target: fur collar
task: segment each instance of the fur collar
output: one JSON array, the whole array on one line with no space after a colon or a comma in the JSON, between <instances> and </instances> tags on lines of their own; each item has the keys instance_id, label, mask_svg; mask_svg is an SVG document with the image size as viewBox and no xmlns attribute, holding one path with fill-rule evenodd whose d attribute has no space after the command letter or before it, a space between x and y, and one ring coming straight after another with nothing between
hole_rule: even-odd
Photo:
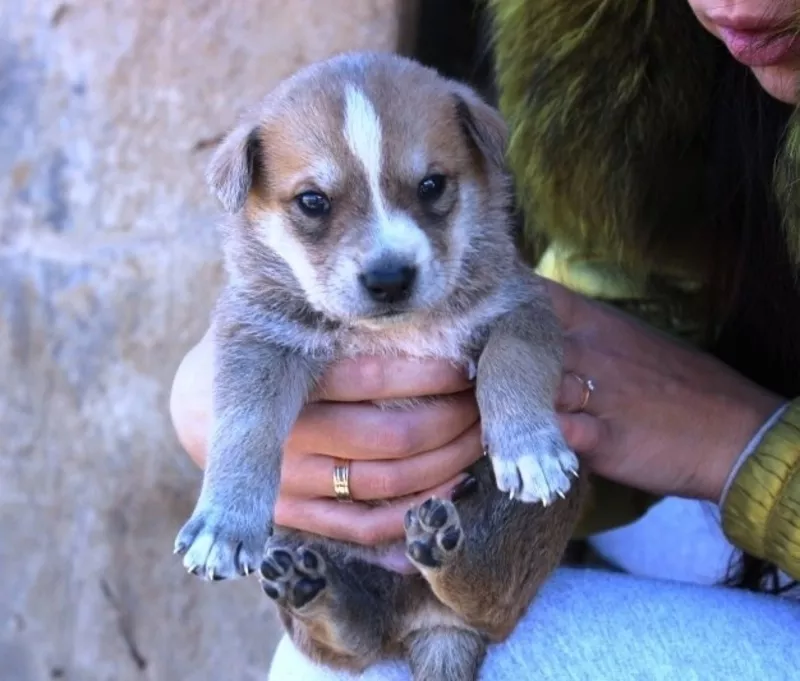
<instances>
[{"instance_id":1,"label":"fur collar","mask_svg":"<svg viewBox=\"0 0 800 681\"><path fill-rule=\"evenodd\" d=\"M708 219L704 161L711 133L708 124L720 59L730 59L723 46L701 28L686 2L675 0L487 0L491 18L501 108L510 125L509 161L516 177L518 200L528 219L528 246L535 232L568 248L621 262L633 273L644 274L672 258L679 260L700 246L694 243L700 222ZM777 185L785 190L794 184L796 163L783 163Z\"/></svg>"}]
</instances>

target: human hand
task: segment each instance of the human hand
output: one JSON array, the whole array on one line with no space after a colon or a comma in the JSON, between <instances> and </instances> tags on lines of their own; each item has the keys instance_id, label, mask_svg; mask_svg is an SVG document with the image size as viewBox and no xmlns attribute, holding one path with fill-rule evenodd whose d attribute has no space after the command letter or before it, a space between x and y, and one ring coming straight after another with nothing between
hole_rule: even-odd
<instances>
[{"instance_id":1,"label":"human hand","mask_svg":"<svg viewBox=\"0 0 800 681\"><path fill-rule=\"evenodd\" d=\"M274 517L278 524L366 545L403 539L403 518L409 506L435 495L468 494L473 483L462 471L482 456L478 410L471 385L464 374L448 362L363 358L334 364L324 378L314 399L303 411L284 448L281 487ZM199 467L204 467L211 416L212 349L208 333L185 357L174 379L170 407L173 424L182 445ZM579 451L593 445L594 421L585 414L562 414L562 428L569 445ZM383 411L365 401L425 395L450 395L450 399L407 411ZM333 499L332 479L335 456L350 460L350 487L356 503L343 504ZM574 397L574 381L564 381L564 401L568 404ZM358 502L382 500L383 504L375 506Z\"/></svg>"},{"instance_id":2,"label":"human hand","mask_svg":"<svg viewBox=\"0 0 800 681\"><path fill-rule=\"evenodd\" d=\"M751 438L781 403L781 398L760 388L714 358L685 345L611 307L586 298L548 280L547 285L565 333L564 378L560 408L574 411L580 404L583 393L580 379L590 379L595 387L580 415L583 434L582 460L597 474L619 483L661 495L681 496L719 502L728 474Z\"/></svg>"},{"instance_id":3,"label":"human hand","mask_svg":"<svg viewBox=\"0 0 800 681\"><path fill-rule=\"evenodd\" d=\"M422 362L407 360L365 358L340 362L331 367L295 425L285 445L280 492L274 516L277 524L367 545L403 538L403 517L409 506L435 495L449 497L458 484L468 479L462 471L482 455L477 406L466 374L447 362ZM181 444L199 466L204 467L211 416L212 348L208 333L185 357L174 379L170 407L173 423ZM363 401L430 395L446 395L450 397L409 411L384 411ZM355 503L343 504L333 499L333 468L336 457L350 460L350 487ZM364 501L382 501L380 505L366 505ZM459 490L469 492L470 480Z\"/></svg>"}]
</instances>

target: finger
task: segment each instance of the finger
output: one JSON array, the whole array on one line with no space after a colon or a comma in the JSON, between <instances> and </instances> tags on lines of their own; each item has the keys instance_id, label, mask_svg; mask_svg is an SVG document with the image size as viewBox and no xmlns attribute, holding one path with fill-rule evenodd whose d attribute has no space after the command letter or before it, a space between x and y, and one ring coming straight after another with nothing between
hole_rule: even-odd
<instances>
[{"instance_id":1,"label":"finger","mask_svg":"<svg viewBox=\"0 0 800 681\"><path fill-rule=\"evenodd\" d=\"M586 413L581 412L574 414L559 414L560 425L565 439L570 448L580 454L590 454L600 449L608 432L604 421Z\"/></svg>"},{"instance_id":2,"label":"finger","mask_svg":"<svg viewBox=\"0 0 800 681\"><path fill-rule=\"evenodd\" d=\"M591 395L586 379L571 371L569 371L563 374L556 402L556 406L559 411L574 413L581 411L588 405L588 400Z\"/></svg>"},{"instance_id":3,"label":"finger","mask_svg":"<svg viewBox=\"0 0 800 681\"><path fill-rule=\"evenodd\" d=\"M478 408L473 393L470 391L418 406L410 410L385 410L369 404L317 403L307 406L294 428L287 442L286 452L312 452L340 458L376 460L403 458L439 448L454 440L478 421Z\"/></svg>"},{"instance_id":4,"label":"finger","mask_svg":"<svg viewBox=\"0 0 800 681\"><path fill-rule=\"evenodd\" d=\"M185 355L176 372L171 389L169 407L170 416L178 441L191 458L202 469L205 464L212 410L212 376L213 372L211 330Z\"/></svg>"},{"instance_id":5,"label":"finger","mask_svg":"<svg viewBox=\"0 0 800 681\"><path fill-rule=\"evenodd\" d=\"M442 360L421 360L405 358L361 357L356 359L346 359L332 365L321 380L314 394L315 399L344 402L351 402L451 394L463 391L470 387L466 369Z\"/></svg>"},{"instance_id":6,"label":"finger","mask_svg":"<svg viewBox=\"0 0 800 681\"><path fill-rule=\"evenodd\" d=\"M563 341L563 359L562 364L564 372L572 372L579 373L578 367L581 363L582 356L584 353L583 345L580 339L574 335L565 335Z\"/></svg>"},{"instance_id":7,"label":"finger","mask_svg":"<svg viewBox=\"0 0 800 681\"><path fill-rule=\"evenodd\" d=\"M423 492L438 483L448 481L483 456L480 425L476 424L455 440L438 449L394 461L351 461L349 479L352 499L363 501L388 500ZM333 484L333 470L336 460L328 456L310 455L286 460L281 482L282 491L289 496L300 498L334 497Z\"/></svg>"},{"instance_id":8,"label":"finger","mask_svg":"<svg viewBox=\"0 0 800 681\"><path fill-rule=\"evenodd\" d=\"M564 351L563 372L556 403L558 410L572 412L581 411L596 414L601 414L610 407L609 402L614 400L614 392L608 388L615 382L608 380L609 371L613 377L614 366L609 358L587 346L578 338L573 336L565 338ZM585 390L589 385L591 381L591 389L587 399L584 404Z\"/></svg>"},{"instance_id":9,"label":"finger","mask_svg":"<svg viewBox=\"0 0 800 681\"><path fill-rule=\"evenodd\" d=\"M343 503L326 499L307 500L284 496L280 497L276 506L275 519L277 524L303 531L319 534L336 540L353 542L369 546L402 539L404 535L404 517L407 510L433 496L448 498L453 488L468 476L461 474L445 484L424 493L405 498L386 505L374 506L358 503Z\"/></svg>"}]
</instances>

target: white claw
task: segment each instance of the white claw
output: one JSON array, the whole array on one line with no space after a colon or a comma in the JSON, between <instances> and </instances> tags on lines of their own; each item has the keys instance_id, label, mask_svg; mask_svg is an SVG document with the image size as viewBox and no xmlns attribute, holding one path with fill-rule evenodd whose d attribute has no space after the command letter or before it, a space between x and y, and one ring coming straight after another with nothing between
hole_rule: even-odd
<instances>
[{"instance_id":1,"label":"white claw","mask_svg":"<svg viewBox=\"0 0 800 681\"><path fill-rule=\"evenodd\" d=\"M561 499L565 499L566 498L564 493L562 491L558 490L557 489L557 493Z\"/></svg>"},{"instance_id":2,"label":"white claw","mask_svg":"<svg viewBox=\"0 0 800 681\"><path fill-rule=\"evenodd\" d=\"M243 569L244 573L245 576L249 576L249 575L251 572L249 565L244 565Z\"/></svg>"},{"instance_id":3,"label":"white claw","mask_svg":"<svg viewBox=\"0 0 800 681\"><path fill-rule=\"evenodd\" d=\"M214 571L213 567L209 567L207 573L208 578L211 582L212 581L214 580Z\"/></svg>"}]
</instances>

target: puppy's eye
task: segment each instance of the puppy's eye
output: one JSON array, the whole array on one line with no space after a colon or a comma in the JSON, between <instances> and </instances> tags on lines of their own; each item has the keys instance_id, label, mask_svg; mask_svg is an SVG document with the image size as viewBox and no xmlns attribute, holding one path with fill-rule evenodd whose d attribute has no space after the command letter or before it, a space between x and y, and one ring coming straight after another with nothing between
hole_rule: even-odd
<instances>
[{"instance_id":1,"label":"puppy's eye","mask_svg":"<svg viewBox=\"0 0 800 681\"><path fill-rule=\"evenodd\" d=\"M439 198L443 193L446 186L446 179L444 175L440 174L433 174L424 178L418 185L418 197L424 202L432 202Z\"/></svg>"},{"instance_id":2,"label":"puppy's eye","mask_svg":"<svg viewBox=\"0 0 800 681\"><path fill-rule=\"evenodd\" d=\"M330 210L330 201L327 196L321 193L312 191L308 191L302 193L295 197L295 202L303 213L309 217L313 217L317 218L325 216Z\"/></svg>"}]
</instances>

